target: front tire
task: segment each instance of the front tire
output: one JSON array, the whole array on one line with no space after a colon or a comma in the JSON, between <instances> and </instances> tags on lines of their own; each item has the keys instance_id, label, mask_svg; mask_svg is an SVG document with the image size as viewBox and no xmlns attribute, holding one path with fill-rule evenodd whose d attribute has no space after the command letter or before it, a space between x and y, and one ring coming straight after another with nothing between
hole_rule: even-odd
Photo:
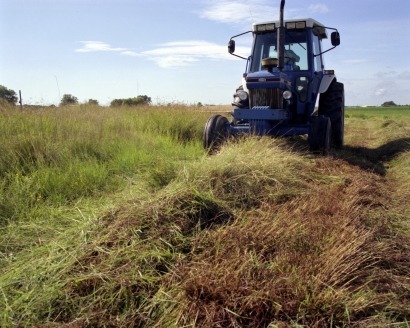
<instances>
[{"instance_id":1,"label":"front tire","mask_svg":"<svg viewBox=\"0 0 410 328\"><path fill-rule=\"evenodd\" d=\"M330 118L332 128L331 129L331 145L336 148L342 148L344 143L344 115L345 111L344 104L344 87L343 83L338 82L335 80L333 80L328 89L328 90L320 95L319 104L318 114L326 116Z\"/></svg>"},{"instance_id":2,"label":"front tire","mask_svg":"<svg viewBox=\"0 0 410 328\"><path fill-rule=\"evenodd\" d=\"M311 151L316 152L320 152L324 155L328 155L330 147L331 131L331 122L329 117L323 116L317 116L312 119L311 125L308 137L309 146Z\"/></svg>"},{"instance_id":3,"label":"front tire","mask_svg":"<svg viewBox=\"0 0 410 328\"><path fill-rule=\"evenodd\" d=\"M209 152L213 152L219 149L223 143L227 140L229 133L229 122L227 118L223 116L219 115L214 115L208 119L207 123L206 123L203 135L203 145L205 149Z\"/></svg>"}]
</instances>

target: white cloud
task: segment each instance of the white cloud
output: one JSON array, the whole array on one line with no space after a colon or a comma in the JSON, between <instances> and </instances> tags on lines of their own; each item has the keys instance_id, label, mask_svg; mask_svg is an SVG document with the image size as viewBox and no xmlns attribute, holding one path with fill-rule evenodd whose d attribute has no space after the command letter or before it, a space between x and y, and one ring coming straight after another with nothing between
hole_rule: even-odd
<instances>
[{"instance_id":1,"label":"white cloud","mask_svg":"<svg viewBox=\"0 0 410 328\"><path fill-rule=\"evenodd\" d=\"M201 18L205 18L211 20L221 22L241 22L250 20L250 14L248 5L241 3L229 2L223 1L225 2L216 3L212 5L201 14Z\"/></svg>"},{"instance_id":2,"label":"white cloud","mask_svg":"<svg viewBox=\"0 0 410 328\"><path fill-rule=\"evenodd\" d=\"M226 48L216 44L205 41L194 41L180 41L170 42L162 44L159 48L143 52L143 54L154 55L174 55L176 54L181 55L204 56L211 56L220 58L221 56L225 57L226 53Z\"/></svg>"},{"instance_id":3,"label":"white cloud","mask_svg":"<svg viewBox=\"0 0 410 328\"><path fill-rule=\"evenodd\" d=\"M112 47L108 44L104 42L98 41L80 41L83 45L83 47L75 50L77 52L118 52L125 51L128 49L124 48L114 48Z\"/></svg>"},{"instance_id":4,"label":"white cloud","mask_svg":"<svg viewBox=\"0 0 410 328\"><path fill-rule=\"evenodd\" d=\"M141 54L146 56L151 60L157 63L161 67L166 68L182 66L186 66L198 61L205 59L222 60L230 59L225 45L223 46L205 41L200 41L195 40L191 41L178 41L166 43L159 46L158 48L142 52Z\"/></svg>"},{"instance_id":5,"label":"white cloud","mask_svg":"<svg viewBox=\"0 0 410 328\"><path fill-rule=\"evenodd\" d=\"M328 9L327 5L320 3L316 3L318 4L313 4L309 5L309 12L313 14L321 13L325 13L329 12L329 7Z\"/></svg>"},{"instance_id":6,"label":"white cloud","mask_svg":"<svg viewBox=\"0 0 410 328\"><path fill-rule=\"evenodd\" d=\"M220 1L216 0L207 0L205 9L198 15L202 18L229 24L236 23L246 24L247 27L252 22L278 20L279 18L279 0L276 4L268 0L249 0L245 1L241 0L224 0ZM320 14L327 13L330 11L327 5L322 3L317 3L304 7L294 8L290 7L286 7L285 12L285 19L300 18L306 16L306 12L313 14Z\"/></svg>"},{"instance_id":7,"label":"white cloud","mask_svg":"<svg viewBox=\"0 0 410 328\"><path fill-rule=\"evenodd\" d=\"M266 20L275 20L278 15L277 7L272 6L267 0L250 0L246 1L230 0L224 1L210 1L206 8L200 15L199 17L223 23L245 23L248 25L250 22Z\"/></svg>"},{"instance_id":8,"label":"white cloud","mask_svg":"<svg viewBox=\"0 0 410 328\"><path fill-rule=\"evenodd\" d=\"M154 61L159 67L166 68L172 68L188 66L194 63L195 62L199 61L199 59L194 57L184 55L180 55L174 54L176 55L158 56L154 56L150 57L150 60Z\"/></svg>"},{"instance_id":9,"label":"white cloud","mask_svg":"<svg viewBox=\"0 0 410 328\"><path fill-rule=\"evenodd\" d=\"M142 55L141 54L133 51L127 50L125 51L124 51L119 52L123 55L134 57L138 57Z\"/></svg>"},{"instance_id":10,"label":"white cloud","mask_svg":"<svg viewBox=\"0 0 410 328\"><path fill-rule=\"evenodd\" d=\"M136 52L128 49L129 48L115 48L104 42L100 41L82 41L83 47L74 51L79 52L114 52L125 56L145 58L154 62L159 66L163 68L169 68L193 65L196 62L208 59L209 60L229 60L235 58L228 54L227 46L200 40L191 40L189 41L177 41L161 44L156 48L140 52ZM245 47L237 47L237 53L249 53L249 49Z\"/></svg>"}]
</instances>

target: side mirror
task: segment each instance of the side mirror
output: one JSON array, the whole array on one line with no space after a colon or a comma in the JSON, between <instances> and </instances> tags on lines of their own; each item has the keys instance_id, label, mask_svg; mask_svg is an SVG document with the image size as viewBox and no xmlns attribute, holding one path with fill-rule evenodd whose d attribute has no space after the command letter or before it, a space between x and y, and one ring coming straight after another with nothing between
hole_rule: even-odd
<instances>
[{"instance_id":1,"label":"side mirror","mask_svg":"<svg viewBox=\"0 0 410 328\"><path fill-rule=\"evenodd\" d=\"M228 47L228 51L231 55L232 54L235 52L235 41L231 39L232 40L229 40Z\"/></svg>"},{"instance_id":2,"label":"side mirror","mask_svg":"<svg viewBox=\"0 0 410 328\"><path fill-rule=\"evenodd\" d=\"M339 32L332 32L331 35L331 42L334 47L339 46L340 44L340 36Z\"/></svg>"}]
</instances>

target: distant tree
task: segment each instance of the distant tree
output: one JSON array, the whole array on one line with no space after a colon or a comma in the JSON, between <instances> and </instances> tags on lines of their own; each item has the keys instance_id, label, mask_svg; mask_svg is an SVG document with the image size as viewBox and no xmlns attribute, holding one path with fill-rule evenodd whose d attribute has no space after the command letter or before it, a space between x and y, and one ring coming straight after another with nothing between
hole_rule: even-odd
<instances>
[{"instance_id":1,"label":"distant tree","mask_svg":"<svg viewBox=\"0 0 410 328\"><path fill-rule=\"evenodd\" d=\"M99 102L98 101L93 99L89 99L87 103L85 104L97 106L99 105Z\"/></svg>"},{"instance_id":2,"label":"distant tree","mask_svg":"<svg viewBox=\"0 0 410 328\"><path fill-rule=\"evenodd\" d=\"M110 104L111 107L118 107L123 105L123 99L113 99Z\"/></svg>"},{"instance_id":3,"label":"distant tree","mask_svg":"<svg viewBox=\"0 0 410 328\"><path fill-rule=\"evenodd\" d=\"M5 100L6 101L11 104L15 104L18 100L18 98L15 91L7 88L1 85L0 86L0 98Z\"/></svg>"},{"instance_id":4,"label":"distant tree","mask_svg":"<svg viewBox=\"0 0 410 328\"><path fill-rule=\"evenodd\" d=\"M139 95L139 96L131 98L119 99L115 99L111 101L110 105L111 107L126 106L130 106L147 105L151 104L151 98L145 95Z\"/></svg>"},{"instance_id":5,"label":"distant tree","mask_svg":"<svg viewBox=\"0 0 410 328\"><path fill-rule=\"evenodd\" d=\"M60 105L61 106L73 105L78 104L78 98L70 94L64 94L61 100Z\"/></svg>"},{"instance_id":6,"label":"distant tree","mask_svg":"<svg viewBox=\"0 0 410 328\"><path fill-rule=\"evenodd\" d=\"M135 98L131 98L123 99L123 103L121 104L128 106L136 106L138 105L137 98L133 97Z\"/></svg>"},{"instance_id":7,"label":"distant tree","mask_svg":"<svg viewBox=\"0 0 410 328\"><path fill-rule=\"evenodd\" d=\"M197 107L203 107L203 104L200 102L198 102L197 105Z\"/></svg>"},{"instance_id":8,"label":"distant tree","mask_svg":"<svg viewBox=\"0 0 410 328\"><path fill-rule=\"evenodd\" d=\"M382 107L389 107L396 106L398 105L393 102L395 101L386 101L388 102L384 102L382 105Z\"/></svg>"},{"instance_id":9,"label":"distant tree","mask_svg":"<svg viewBox=\"0 0 410 328\"><path fill-rule=\"evenodd\" d=\"M151 102L151 97L149 97L146 95L141 95L137 96L136 100L137 104L142 104L147 105L151 104L152 100Z\"/></svg>"}]
</instances>

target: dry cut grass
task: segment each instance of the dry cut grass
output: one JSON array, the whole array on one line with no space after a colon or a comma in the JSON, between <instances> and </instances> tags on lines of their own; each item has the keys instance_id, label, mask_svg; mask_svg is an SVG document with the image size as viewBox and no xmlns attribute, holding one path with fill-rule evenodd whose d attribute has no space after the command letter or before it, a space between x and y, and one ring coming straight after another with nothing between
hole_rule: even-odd
<instances>
[{"instance_id":1,"label":"dry cut grass","mask_svg":"<svg viewBox=\"0 0 410 328\"><path fill-rule=\"evenodd\" d=\"M195 239L192 258L180 260L169 279L170 286L181 286L175 296L178 300L175 311L180 312L178 324L199 327L266 327L270 325L292 326L297 324L309 327L321 327L355 325L364 327L374 322L380 325L385 320L384 315L402 320L410 315L408 298L409 286L409 251L397 246L410 241L408 237L402 236L395 240L386 227L384 215L380 215L388 200L380 191L382 181L342 163L323 159L313 170L326 176L344 176L343 180L321 183L314 181L298 195L284 203L266 202L256 209L245 214L232 225L213 231L208 231Z\"/></svg>"}]
</instances>

